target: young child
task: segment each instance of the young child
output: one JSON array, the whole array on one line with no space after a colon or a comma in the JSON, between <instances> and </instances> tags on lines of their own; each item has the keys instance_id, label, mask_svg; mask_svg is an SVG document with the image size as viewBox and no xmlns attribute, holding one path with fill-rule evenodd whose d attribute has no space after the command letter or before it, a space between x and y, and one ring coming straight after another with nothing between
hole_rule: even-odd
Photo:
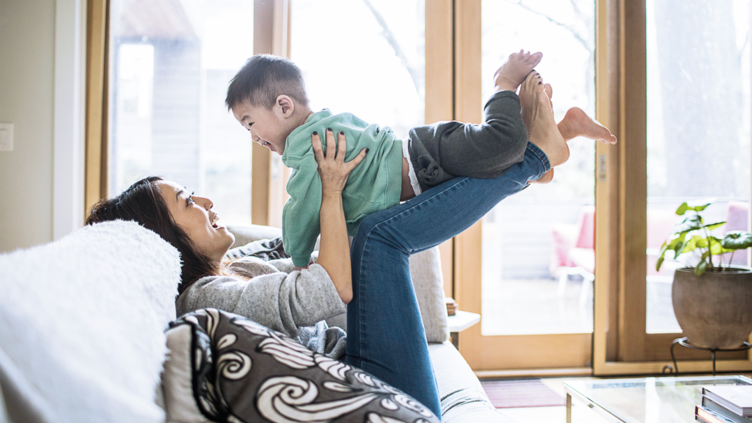
<instances>
[{"instance_id":1,"label":"young child","mask_svg":"<svg viewBox=\"0 0 752 423\"><path fill-rule=\"evenodd\" d=\"M321 186L311 142L312 133L319 133L325 144L324 130L344 134L347 141L346 161L350 161L364 149L368 152L363 161L350 173L343 195L343 204L349 235L354 236L362 219L369 214L394 206L454 177L495 178L523 159L529 140L545 153L552 168L565 162L570 154L565 141L580 135L614 144L617 140L607 129L591 119L580 109L570 109L557 128L550 102L551 89L533 69L541 61L542 53L521 52L512 54L495 75L495 92L485 105L485 123L477 125L451 121L411 129L406 140L397 139L389 128L367 123L349 113L333 114L327 109L315 113L310 110L300 69L288 59L267 55L255 55L235 76L229 85L226 103L238 121L251 132L254 141L281 155L284 164L294 170L286 187L290 198L283 208L283 245L296 267L307 267L319 232L319 209L321 201ZM552 169L538 182L548 182L552 177ZM519 97L515 92L522 84Z\"/></svg>"}]
</instances>

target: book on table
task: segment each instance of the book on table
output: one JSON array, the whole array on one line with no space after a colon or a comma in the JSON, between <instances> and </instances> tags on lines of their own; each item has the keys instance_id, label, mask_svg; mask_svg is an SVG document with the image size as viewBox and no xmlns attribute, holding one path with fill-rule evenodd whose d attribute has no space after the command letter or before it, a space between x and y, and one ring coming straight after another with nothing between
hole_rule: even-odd
<instances>
[{"instance_id":1,"label":"book on table","mask_svg":"<svg viewBox=\"0 0 752 423\"><path fill-rule=\"evenodd\" d=\"M714 386L707 386L702 388L702 395L706 397L722 407L738 416L745 417L752 417L752 385L718 385Z\"/></svg>"},{"instance_id":2,"label":"book on table","mask_svg":"<svg viewBox=\"0 0 752 423\"><path fill-rule=\"evenodd\" d=\"M701 405L695 405L695 420L700 422L707 423L736 423L735 421L728 418L721 414Z\"/></svg>"},{"instance_id":3,"label":"book on table","mask_svg":"<svg viewBox=\"0 0 752 423\"><path fill-rule=\"evenodd\" d=\"M746 417L740 416L728 410L724 407L711 399L703 395L701 405L706 408L712 411L725 417L735 423L752 423L752 417Z\"/></svg>"},{"instance_id":4,"label":"book on table","mask_svg":"<svg viewBox=\"0 0 752 423\"><path fill-rule=\"evenodd\" d=\"M713 400L703 394L702 399L702 406L722 415L731 420L738 423L752 423L752 417L744 417L737 414L729 410L722 405Z\"/></svg>"},{"instance_id":5,"label":"book on table","mask_svg":"<svg viewBox=\"0 0 752 423\"><path fill-rule=\"evenodd\" d=\"M445 301L447 309L447 315L450 316L454 316L456 313L457 308L457 304L455 300L454 299L449 297L445 297Z\"/></svg>"}]
</instances>

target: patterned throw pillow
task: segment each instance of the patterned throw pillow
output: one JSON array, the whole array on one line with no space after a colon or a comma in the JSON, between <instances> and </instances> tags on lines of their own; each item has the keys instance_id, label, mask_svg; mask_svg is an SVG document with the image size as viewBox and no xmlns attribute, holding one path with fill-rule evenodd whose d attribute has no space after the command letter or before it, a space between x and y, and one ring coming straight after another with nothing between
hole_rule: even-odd
<instances>
[{"instance_id":1,"label":"patterned throw pillow","mask_svg":"<svg viewBox=\"0 0 752 423\"><path fill-rule=\"evenodd\" d=\"M212 421L245 422L268 421L278 423L317 422L400 423L438 423L439 419L425 407L412 398L363 371L309 350L283 334L271 330L241 316L214 309L204 309L185 315L171 323L168 338L180 325L189 325L192 329L191 349L193 393L199 410ZM169 383L165 383L165 390L169 389Z\"/></svg>"}]
</instances>

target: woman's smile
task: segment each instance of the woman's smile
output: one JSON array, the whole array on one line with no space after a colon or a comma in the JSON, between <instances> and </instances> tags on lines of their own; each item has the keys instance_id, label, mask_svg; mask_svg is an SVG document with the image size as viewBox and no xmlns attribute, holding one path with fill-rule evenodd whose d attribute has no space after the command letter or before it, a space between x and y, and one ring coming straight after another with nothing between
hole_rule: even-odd
<instances>
[{"instance_id":1,"label":"woman's smile","mask_svg":"<svg viewBox=\"0 0 752 423\"><path fill-rule=\"evenodd\" d=\"M211 211L209 212L214 214L213 215L210 222L211 226L215 229L224 229L224 226L220 227L217 223L218 222L220 218L218 214L219 213L211 212Z\"/></svg>"}]
</instances>

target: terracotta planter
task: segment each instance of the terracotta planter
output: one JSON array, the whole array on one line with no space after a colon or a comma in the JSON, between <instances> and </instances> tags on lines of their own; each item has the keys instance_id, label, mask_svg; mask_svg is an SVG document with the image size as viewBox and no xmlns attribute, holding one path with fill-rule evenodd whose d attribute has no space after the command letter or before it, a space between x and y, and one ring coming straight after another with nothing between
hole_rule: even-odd
<instances>
[{"instance_id":1,"label":"terracotta planter","mask_svg":"<svg viewBox=\"0 0 752 423\"><path fill-rule=\"evenodd\" d=\"M723 272L707 272L701 276L695 276L694 269L676 269L672 289L672 301L677 320L689 342L700 347L726 349L739 347L747 339L752 331L752 268L735 267Z\"/></svg>"}]
</instances>

